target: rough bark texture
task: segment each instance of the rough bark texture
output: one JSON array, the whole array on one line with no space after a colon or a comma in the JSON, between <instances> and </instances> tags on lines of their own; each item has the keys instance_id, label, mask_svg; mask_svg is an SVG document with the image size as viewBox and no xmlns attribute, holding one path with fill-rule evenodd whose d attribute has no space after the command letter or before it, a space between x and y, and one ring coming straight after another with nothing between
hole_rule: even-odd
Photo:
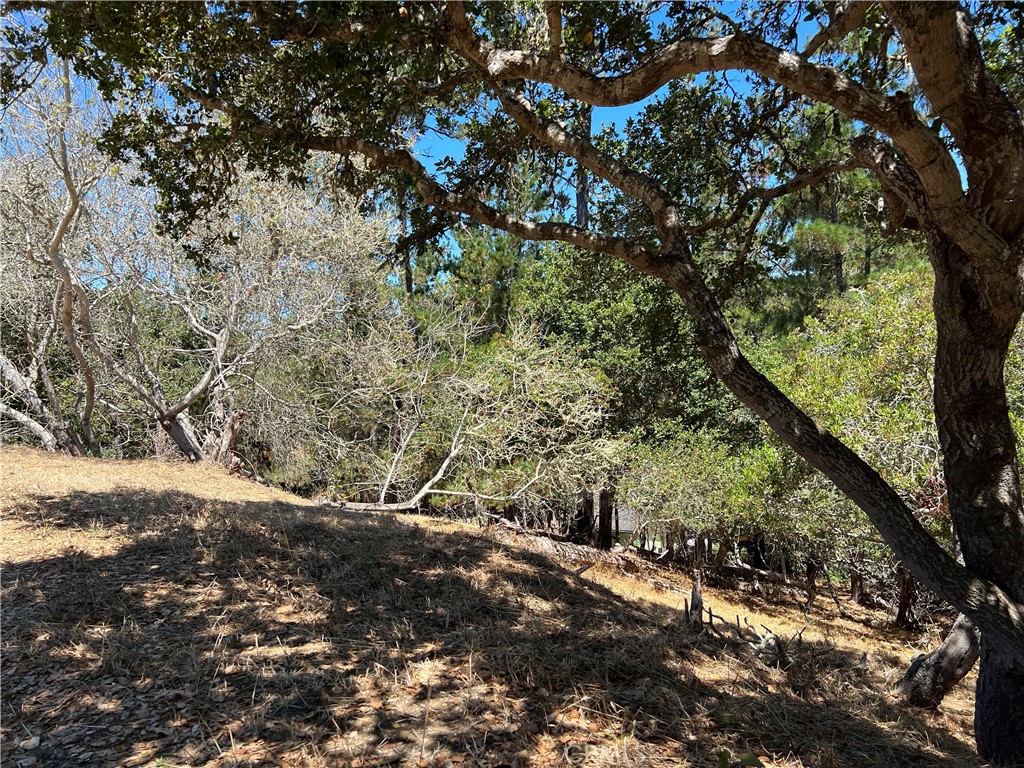
<instances>
[{"instance_id":1,"label":"rough bark texture","mask_svg":"<svg viewBox=\"0 0 1024 768\"><path fill-rule=\"evenodd\" d=\"M944 697L971 669L979 656L979 633L971 621L961 614L940 646L931 652L917 656L896 686L896 690L915 706L930 709L938 707Z\"/></svg>"},{"instance_id":2,"label":"rough bark texture","mask_svg":"<svg viewBox=\"0 0 1024 768\"><path fill-rule=\"evenodd\" d=\"M1001 643L993 640L983 633L981 639L979 676L976 691L975 714L975 736L979 754L995 764L1020 766L1024 759L1024 662Z\"/></svg>"}]
</instances>

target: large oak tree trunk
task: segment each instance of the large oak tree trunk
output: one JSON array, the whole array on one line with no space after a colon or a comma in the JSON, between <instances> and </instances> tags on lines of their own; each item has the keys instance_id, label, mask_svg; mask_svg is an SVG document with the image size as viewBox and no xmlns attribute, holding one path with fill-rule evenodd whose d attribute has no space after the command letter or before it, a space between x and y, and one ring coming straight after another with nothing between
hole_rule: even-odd
<instances>
[{"instance_id":1,"label":"large oak tree trunk","mask_svg":"<svg viewBox=\"0 0 1024 768\"><path fill-rule=\"evenodd\" d=\"M981 638L980 664L975 707L975 734L978 751L981 756L997 764L1020 765L1024 750L1024 666L1019 657L1003 645L993 641L983 634Z\"/></svg>"},{"instance_id":2,"label":"large oak tree trunk","mask_svg":"<svg viewBox=\"0 0 1024 768\"><path fill-rule=\"evenodd\" d=\"M934 307L938 333L935 374L935 410L953 524L968 569L995 583L1018 602L1024 600L1024 525L1016 440L1009 413L1003 369L1009 345L1020 314L1019 303L998 300L997 292L1007 288L982 282L964 254L946 240L933 236L929 245L936 276ZM983 632L975 715L976 741L981 757L997 762L1009 762L1024 757L1024 668L1020 648L1012 648Z\"/></svg>"}]
</instances>

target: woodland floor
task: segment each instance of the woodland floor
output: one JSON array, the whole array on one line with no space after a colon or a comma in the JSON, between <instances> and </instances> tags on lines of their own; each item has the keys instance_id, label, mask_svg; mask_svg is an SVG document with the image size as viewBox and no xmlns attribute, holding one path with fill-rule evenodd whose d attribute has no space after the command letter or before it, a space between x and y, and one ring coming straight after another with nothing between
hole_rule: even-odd
<instances>
[{"instance_id":1,"label":"woodland floor","mask_svg":"<svg viewBox=\"0 0 1024 768\"><path fill-rule=\"evenodd\" d=\"M626 765L730 766L748 752L767 766L851 766L958 768L982 765L971 749L972 677L956 689L936 714L906 709L888 688L925 637L876 629L887 617L848 605L851 618L841 619L826 594L805 619L794 598L767 598L730 590L705 589L705 600L717 614L770 626L787 640L811 620L794 664L785 671L763 666L742 642L686 627L681 607L690 583L677 573L645 568L634 574L606 563L578 575L566 564L495 539L475 527L416 517L344 513L228 476L216 469L153 461L119 462L69 458L9 447L2 453L2 766L206 766L473 766ZM857 668L866 651L868 671Z\"/></svg>"}]
</instances>

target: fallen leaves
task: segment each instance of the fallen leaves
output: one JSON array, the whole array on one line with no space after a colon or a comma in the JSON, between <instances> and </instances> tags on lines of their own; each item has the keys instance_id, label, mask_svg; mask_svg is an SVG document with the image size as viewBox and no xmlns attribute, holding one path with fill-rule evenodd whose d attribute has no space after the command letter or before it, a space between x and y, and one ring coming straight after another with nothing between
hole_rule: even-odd
<instances>
[{"instance_id":1,"label":"fallen leaves","mask_svg":"<svg viewBox=\"0 0 1024 768\"><path fill-rule=\"evenodd\" d=\"M395 517L345 514L300 506L264 488L250 494L243 483L217 500L205 491L181 490L184 467L148 467L140 474L168 473L157 490L133 484L120 465L101 464L110 477L92 479L88 491L69 482L40 501L26 532L61 517L67 525L28 558L4 565L3 680L3 764L20 768L192 766L196 768L370 766L514 766L546 768L583 760L603 765L716 764L716 750L742 743L792 746L750 714L767 695L799 726L809 756L831 737L822 712L784 692L784 680L751 677L729 649L673 624L673 609L629 599L640 581L629 581L618 598L598 583L584 583L544 555L502 545L453 523L408 525ZM973 765L970 746L952 737L946 725L923 720L894 733L894 719L874 730L871 712L883 698L851 679L846 696L862 708L843 730L886 742L874 766L908 763L907 755L945 755L965 766ZM707 682L693 672L698 667L724 679L714 716L730 716L728 732L709 716ZM84 513L117 528L120 537L78 536L74 525ZM787 767L809 762L796 753L773 764ZM845 701L830 708L828 717L843 716ZM68 479L90 463L69 463ZM748 704L727 708L730 697ZM849 753L834 761L854 763Z\"/></svg>"}]
</instances>

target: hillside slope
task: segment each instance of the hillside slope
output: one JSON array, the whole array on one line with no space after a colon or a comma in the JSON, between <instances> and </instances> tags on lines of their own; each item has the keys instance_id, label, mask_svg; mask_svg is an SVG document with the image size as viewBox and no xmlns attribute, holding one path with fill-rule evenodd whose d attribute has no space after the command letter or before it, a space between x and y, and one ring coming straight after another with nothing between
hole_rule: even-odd
<instances>
[{"instance_id":1,"label":"hillside slope","mask_svg":"<svg viewBox=\"0 0 1024 768\"><path fill-rule=\"evenodd\" d=\"M978 766L970 741L971 693L961 685L938 715L906 710L889 694L885 676L895 675L912 650L858 621L841 620L823 599L806 620L793 605L770 605L743 594L709 589L705 597L719 615L743 614L789 637L810 621L794 664L786 671L765 667L727 633L696 632L685 625L680 607L689 585L672 572L634 574L604 564L579 576L561 564L467 526L419 518L344 513L243 481L210 467L68 458L7 447L2 452L3 664L2 766L73 766L666 765L719 767L749 751L767 766ZM856 668L866 650L868 670Z\"/></svg>"}]
</instances>

